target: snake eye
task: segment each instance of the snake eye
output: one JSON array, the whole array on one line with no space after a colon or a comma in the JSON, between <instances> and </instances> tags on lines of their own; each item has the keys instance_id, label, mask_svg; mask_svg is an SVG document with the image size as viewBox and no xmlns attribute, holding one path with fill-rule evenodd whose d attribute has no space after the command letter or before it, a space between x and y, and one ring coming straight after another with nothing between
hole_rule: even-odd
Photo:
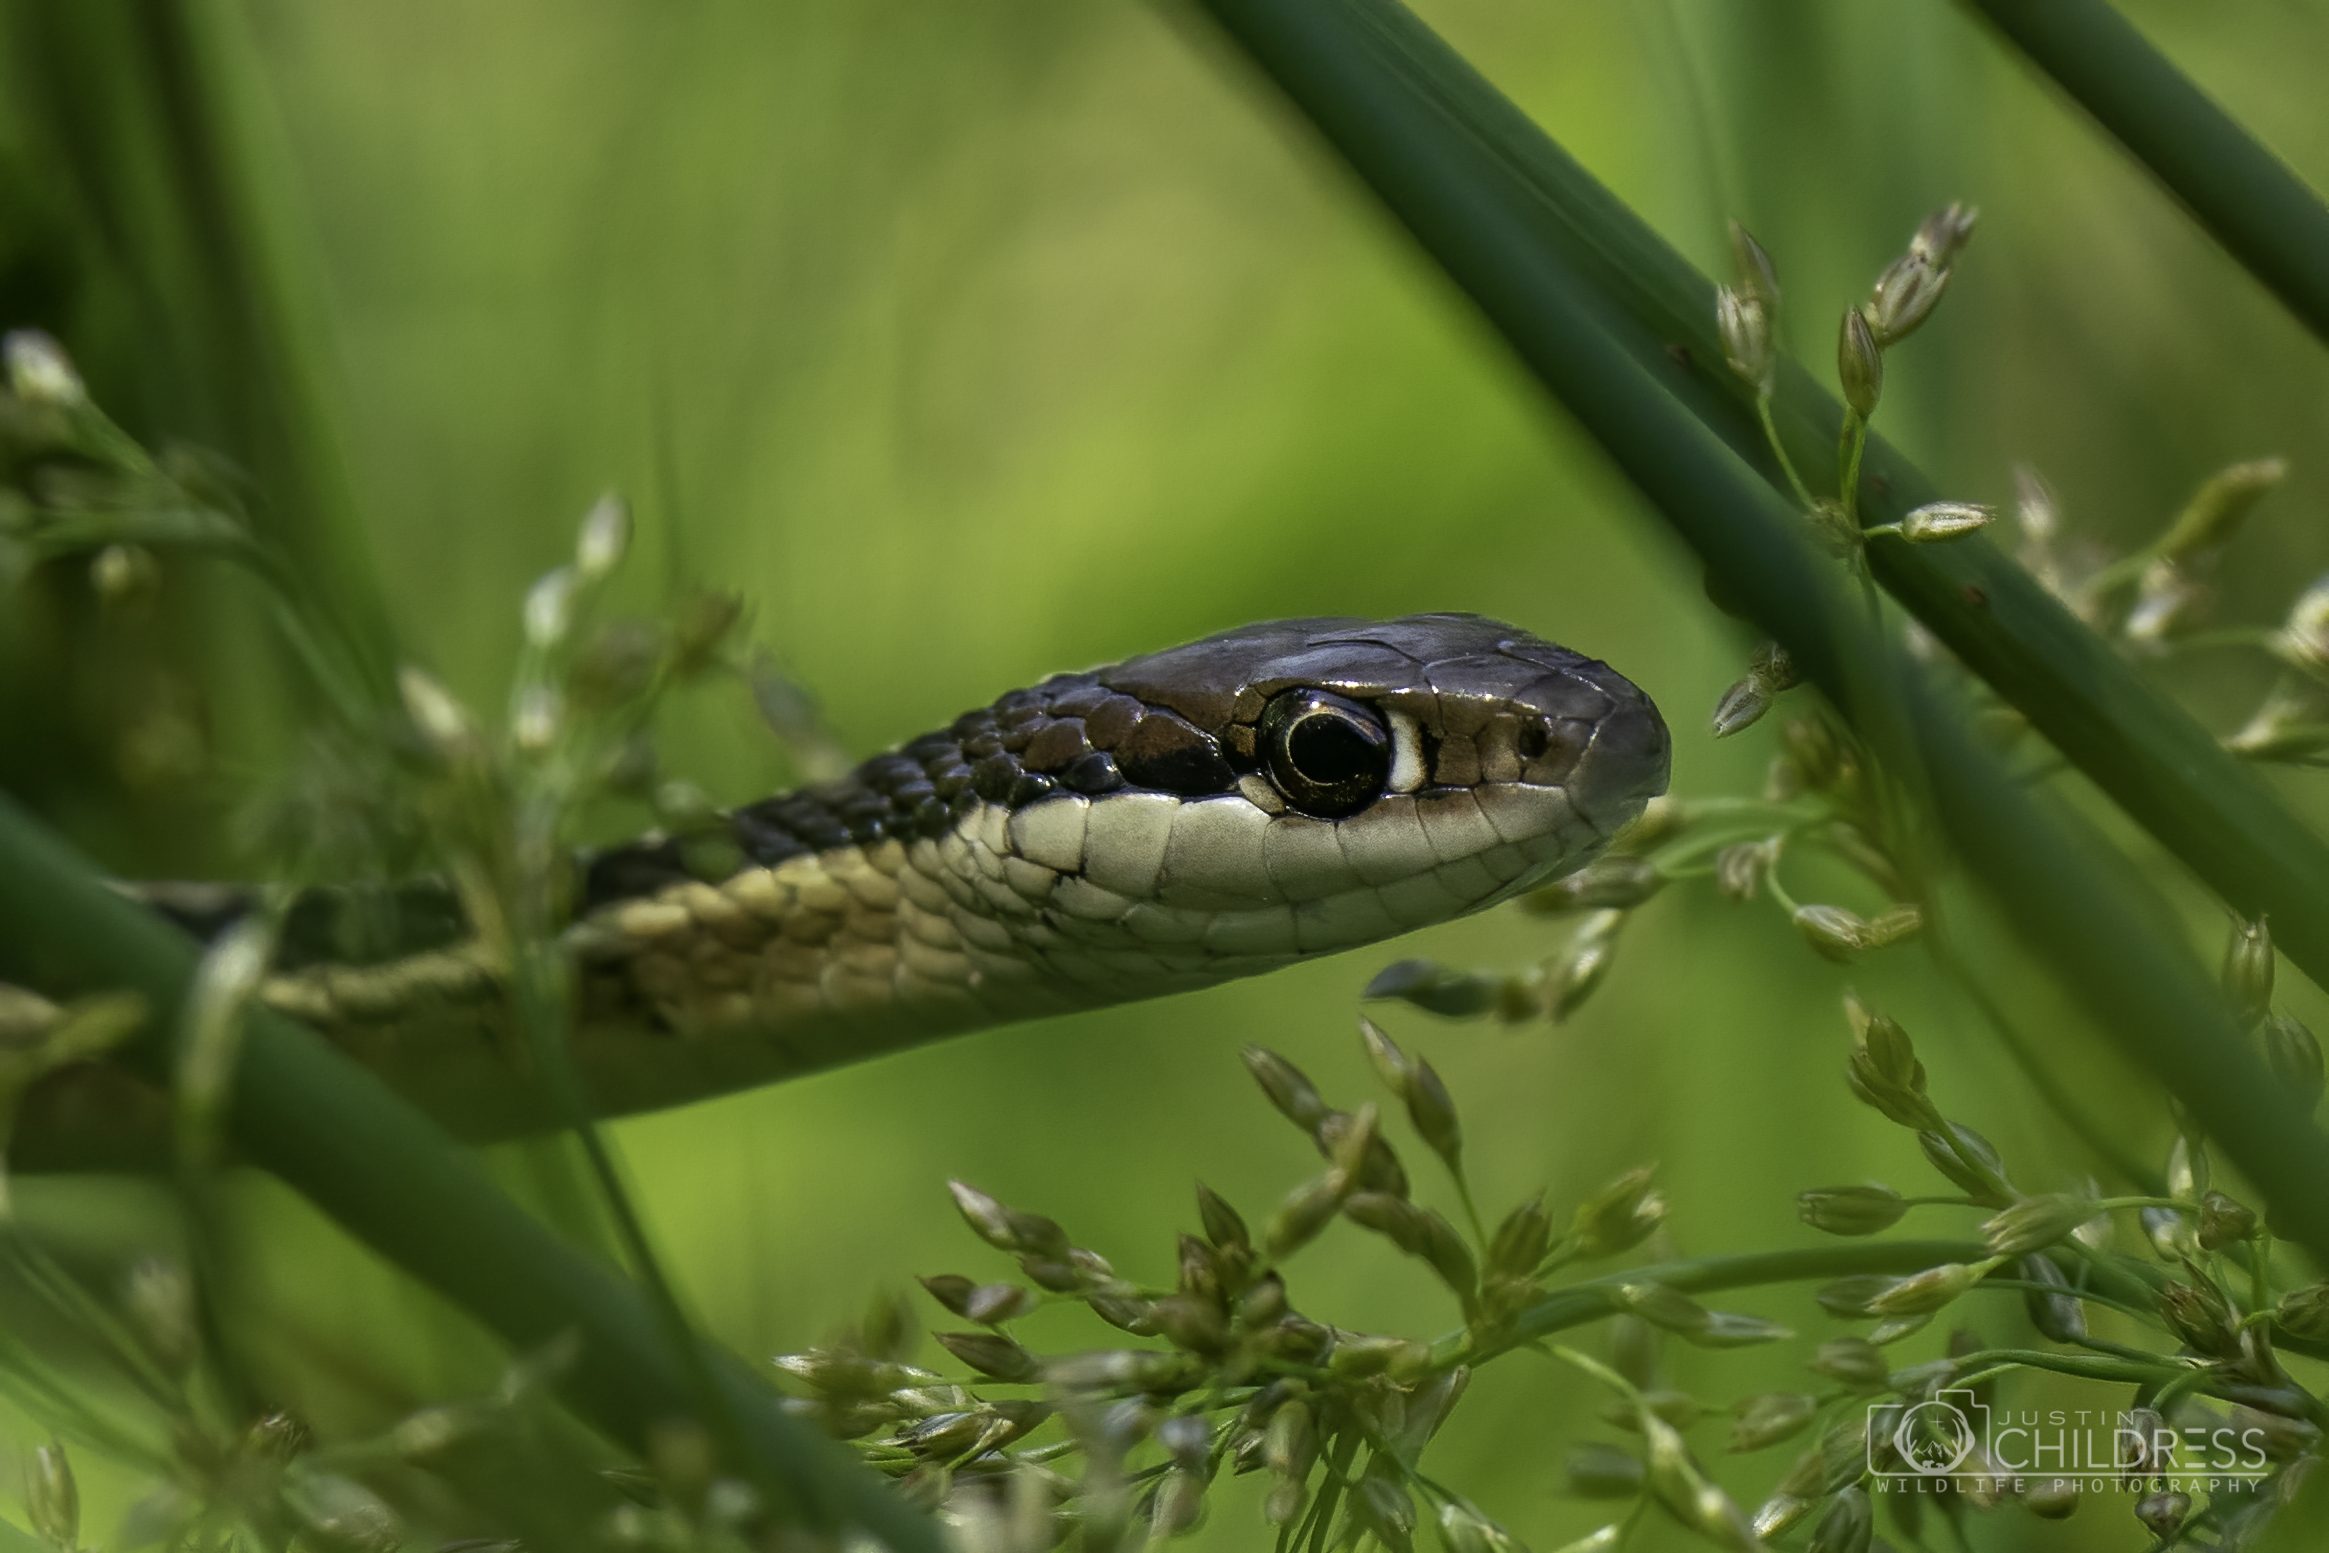
<instances>
[{"instance_id":1,"label":"snake eye","mask_svg":"<svg viewBox=\"0 0 2329 1553\"><path fill-rule=\"evenodd\" d=\"M1310 688L1282 692L1265 707L1258 726L1261 747L1270 777L1295 810L1314 817L1333 819L1353 814L1382 794L1391 772L1395 750L1391 734L1375 711L1352 701Z\"/></svg>"}]
</instances>

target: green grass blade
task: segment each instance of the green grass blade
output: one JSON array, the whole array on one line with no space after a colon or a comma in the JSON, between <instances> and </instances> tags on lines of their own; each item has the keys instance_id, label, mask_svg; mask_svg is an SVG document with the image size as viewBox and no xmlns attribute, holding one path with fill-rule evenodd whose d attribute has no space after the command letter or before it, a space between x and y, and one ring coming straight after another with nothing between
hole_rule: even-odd
<instances>
[{"instance_id":1,"label":"green grass blade","mask_svg":"<svg viewBox=\"0 0 2329 1553\"><path fill-rule=\"evenodd\" d=\"M1403 7L1370 0L1304 7L1259 0L1213 0L1205 6L1371 183L1423 151L1395 143L1402 135L1429 134L1446 175L1464 179L1605 303L1601 323L1628 356L1779 489L1746 389L1725 368L1713 324L1713 285ZM2155 689L1996 547L1978 537L1935 546L1875 545L1869 555L1881 584L1942 642L2206 884L2246 914L2270 914L2279 946L2318 983L2329 984L2329 845L2299 822L2255 771L2222 750L2208 730ZM1796 365L1783 363L1774 414L1779 433L1802 468L1832 465L1841 406ZM1867 523L1889 522L1943 493L1882 438L1870 439L1858 505ZM1390 203L1426 247L1464 240L1462 233L1417 226L1434 219L1417 208Z\"/></svg>"},{"instance_id":2,"label":"green grass blade","mask_svg":"<svg viewBox=\"0 0 2329 1553\"><path fill-rule=\"evenodd\" d=\"M784 1413L773 1388L741 1360L707 1345L699 1359L681 1352L649 1300L605 1263L575 1249L509 1203L465 1151L317 1037L267 1012L249 1014L227 1120L240 1156L282 1178L360 1240L523 1350L575 1335L579 1357L559 1382L568 1405L598 1428L642 1452L657 1424L700 1414L692 1377L708 1368L747 1459L727 1466L772 1493L793 1519L818 1527L860 1526L892 1548L938 1552L937 1529L826 1440ZM0 798L0 978L46 988L124 988L144 996L155 1015L130 1058L155 1078L167 1073L170 1033L196 964L192 944L107 889L82 862L6 800Z\"/></svg>"},{"instance_id":3,"label":"green grass blade","mask_svg":"<svg viewBox=\"0 0 2329 1553\"><path fill-rule=\"evenodd\" d=\"M1994 28L2148 169L2221 246L2277 297L2321 342L2329 344L2329 208L2298 176L2155 49L2105 0L1968 0Z\"/></svg>"},{"instance_id":4,"label":"green grass blade","mask_svg":"<svg viewBox=\"0 0 2329 1553\"><path fill-rule=\"evenodd\" d=\"M2275 1205L2293 1238L2329 1253L2329 1144L2246 1047L2213 986L2186 949L2158 931L2164 914L2151 888L2066 809L2022 791L1839 589L1836 565L1813 552L1802 525L1641 363L1636 317L1570 269L1469 121L1415 74L1420 25L1381 0L1321 6L1309 0L1208 0L1206 8L1279 85L1465 291L1532 372L1598 442L1726 588L1852 716L1893 770L1920 779L1949 838L2033 950L2076 991L2103 1031L2175 1093Z\"/></svg>"}]
</instances>

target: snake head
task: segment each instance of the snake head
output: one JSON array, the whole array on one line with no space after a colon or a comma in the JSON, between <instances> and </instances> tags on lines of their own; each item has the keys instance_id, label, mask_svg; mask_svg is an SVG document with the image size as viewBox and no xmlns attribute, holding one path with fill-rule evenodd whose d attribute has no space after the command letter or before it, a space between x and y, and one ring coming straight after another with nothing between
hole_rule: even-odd
<instances>
[{"instance_id":1,"label":"snake head","mask_svg":"<svg viewBox=\"0 0 2329 1553\"><path fill-rule=\"evenodd\" d=\"M1055 972L1097 982L1160 971L1184 986L1379 939L1495 904L1590 860L1666 786L1670 746L1664 723L1647 695L1606 665L1491 619L1434 613L1384 621L1304 619L1254 625L1090 673L1058 676L955 725L963 766L952 831L933 848L959 901L1007 921L1012 951Z\"/></svg>"}]
</instances>

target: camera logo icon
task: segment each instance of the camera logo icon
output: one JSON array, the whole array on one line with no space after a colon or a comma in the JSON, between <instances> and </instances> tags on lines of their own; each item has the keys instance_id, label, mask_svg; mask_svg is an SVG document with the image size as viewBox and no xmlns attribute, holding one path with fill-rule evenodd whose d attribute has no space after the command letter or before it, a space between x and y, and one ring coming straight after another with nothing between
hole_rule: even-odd
<instances>
[{"instance_id":1,"label":"camera logo icon","mask_svg":"<svg viewBox=\"0 0 2329 1553\"><path fill-rule=\"evenodd\" d=\"M1989 1408L1969 1390L1942 1390L1934 1397L1872 1421L1890 1424L1890 1429L1872 1428L1869 1433L1870 1456L1877 1459L1888 1453L1896 1457L1901 1466L1887 1471L1885 1463L1872 1458L1871 1469L1882 1475L1944 1476L1956 1472L1981 1446L1987 1434Z\"/></svg>"}]
</instances>

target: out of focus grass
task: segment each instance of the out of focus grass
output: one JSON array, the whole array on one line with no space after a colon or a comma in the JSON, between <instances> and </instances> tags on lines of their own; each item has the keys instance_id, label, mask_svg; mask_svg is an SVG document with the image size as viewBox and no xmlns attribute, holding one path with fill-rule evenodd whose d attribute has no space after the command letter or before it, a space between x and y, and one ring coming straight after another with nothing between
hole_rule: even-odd
<instances>
[{"instance_id":1,"label":"out of focus grass","mask_svg":"<svg viewBox=\"0 0 2329 1553\"><path fill-rule=\"evenodd\" d=\"M1753 786L1764 747L1697 734L1740 649L1580 440L1542 417L1474 322L1221 61L1211 39L1156 11L1043 4L893 8L505 4L338 8L256 1L204 12L209 66L232 94L231 134L334 446L356 520L343 531L408 642L465 691L497 686L516 640L516 599L600 488L630 491L666 578L734 585L851 746L870 750L1038 675L1265 615L1462 608L1500 615L1617 662L1669 710L1682 792ZM1983 225L1942 316L1892 362L1884 429L1960 494L2000 499L2014 458L2054 480L2073 530L2122 541L2159 523L2206 472L2235 457L2286 451L2295 473L2222 577L2227 610L2269 615L2318 551L2329 374L2320 352L2099 138L1948 7L1466 4L1422 10L1622 196L1706 266L1736 213L1780 251L1804 358L1927 207L1954 196L1982 205ZM913 1272L985 1271L940 1187L953 1174L1056 1217L1137 1275L1164 1272L1194 1174L1256 1206L1302 1170L1305 1151L1239 1079L1236 1048L1261 1035L1354 1099L1367 1084L1348 1010L1377 953L1191 998L996 1032L620 1130L651 1225L707 1325L748 1353L795 1347ZM1610 985L1560 1032L1408 1028L1464 1104L1482 1181L1576 1193L1627 1165L1660 1159L1680 1246L1711 1252L1794 1240L1793 1190L1903 1166L1903 1143L1843 1097L1837 972L1804 955L1783 919L1669 900L1629 934ZM140 640L47 597L0 619L0 728L0 773L123 871L232 869L213 784L131 742L162 708L209 735L228 774L277 758L295 725L236 594L191 580ZM156 435L198 430L186 394L238 392L249 361L170 358L171 254L105 225L21 124L1 131L0 320L51 327ZM354 1259L328 1228L251 1184L265 1230L241 1313L326 1413L475 1376L480 1346ZM2329 123L2303 110L2329 17L2304 4L2252 7L2235 30L2155 0L2129 14L2317 184L2329 182ZM1555 1493L1565 1379L1509 1365L1487 1374L1444 1445L1468 1492L1544 1544L1590 1523ZM2075 1162L1970 1013L1917 1027L1943 1093L1987 1096L1979 1122L2017 1157ZM1427 1330L1450 1320L1425 1278L1377 1279L1375 1248L1343 1236L1304 1253L1301 1282L1322 1311ZM743 703L701 697L670 730L668 761L725 799L761 791L778 764ZM2163 1113L2001 956L1998 976L2097 1109L2155 1148ZM1544 952L1542 930L1507 914L1426 934L1419 949L1491 964ZM2177 688L2222 726L2246 714L2262 680L2234 660L2177 674ZM1759 1352L1701 1369L1739 1394L1779 1382L1791 1356ZM32 1210L102 1222L133 1194L71 1186ZM1853 971L1872 996L1930 996L1914 963ZM1234 1498L1207 1545L1246 1545ZM133 191L165 171L135 162L112 170Z\"/></svg>"}]
</instances>

